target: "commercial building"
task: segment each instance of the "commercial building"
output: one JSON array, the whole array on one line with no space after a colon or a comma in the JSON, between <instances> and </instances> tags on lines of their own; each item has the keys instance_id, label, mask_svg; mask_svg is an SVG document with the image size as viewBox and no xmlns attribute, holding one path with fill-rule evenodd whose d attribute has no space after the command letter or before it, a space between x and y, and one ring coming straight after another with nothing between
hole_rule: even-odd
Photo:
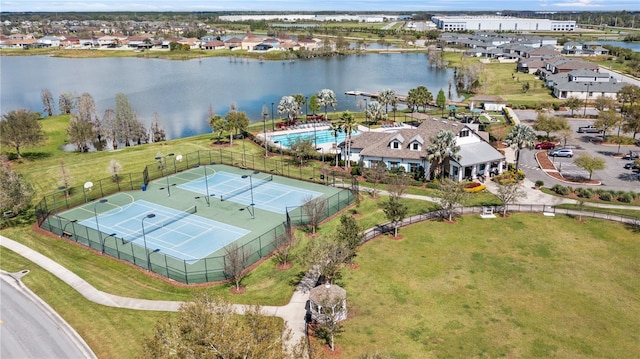
<instances>
[{"instance_id":1,"label":"commercial building","mask_svg":"<svg viewBox=\"0 0 640 359\"><path fill-rule=\"evenodd\" d=\"M436 25L439 30L448 31L547 31L566 32L575 30L576 26L576 21L561 21L545 19L526 18L522 18L503 16L433 16L432 20Z\"/></svg>"}]
</instances>

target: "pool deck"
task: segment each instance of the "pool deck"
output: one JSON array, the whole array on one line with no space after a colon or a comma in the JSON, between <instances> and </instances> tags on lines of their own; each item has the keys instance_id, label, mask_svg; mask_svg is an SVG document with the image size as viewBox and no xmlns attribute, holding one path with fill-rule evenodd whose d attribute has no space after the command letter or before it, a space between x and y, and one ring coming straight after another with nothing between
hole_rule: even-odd
<instances>
[{"instance_id":1,"label":"pool deck","mask_svg":"<svg viewBox=\"0 0 640 359\"><path fill-rule=\"evenodd\" d=\"M295 128L288 128L283 130L273 131L267 131L266 136L269 143L277 147L281 147L281 143L274 143L272 139L273 136L278 136L292 134L326 130L330 130L330 124L323 124L325 123L314 126L309 124L303 127ZM394 125L389 125L385 127L381 127L372 129L363 125L359 125L357 130L360 132L390 132L396 129L409 129L414 127L410 125L402 123L397 123ZM335 143L325 143L323 144L318 144L319 152L321 151L327 153L339 153L340 149L335 147ZM261 139L264 137L264 133L260 133L255 136Z\"/></svg>"}]
</instances>

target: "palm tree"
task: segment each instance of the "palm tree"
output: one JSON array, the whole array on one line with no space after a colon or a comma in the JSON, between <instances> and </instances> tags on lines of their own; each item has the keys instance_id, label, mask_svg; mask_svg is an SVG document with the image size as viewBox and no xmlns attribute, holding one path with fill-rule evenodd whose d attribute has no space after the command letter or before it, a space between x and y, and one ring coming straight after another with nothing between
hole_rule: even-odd
<instances>
[{"instance_id":1,"label":"palm tree","mask_svg":"<svg viewBox=\"0 0 640 359\"><path fill-rule=\"evenodd\" d=\"M337 142L338 134L342 131L342 127L340 122L334 122L330 124L329 129L329 130L334 137L334 150L338 149L337 148ZM336 150L336 154L335 163L337 167L338 165L338 153Z\"/></svg>"},{"instance_id":2,"label":"palm tree","mask_svg":"<svg viewBox=\"0 0 640 359\"><path fill-rule=\"evenodd\" d=\"M291 124L292 119L294 115L298 113L299 109L299 105L298 104L293 96L283 96L280 101L277 108L277 112L280 114L287 113L287 125Z\"/></svg>"},{"instance_id":3,"label":"palm tree","mask_svg":"<svg viewBox=\"0 0 640 359\"><path fill-rule=\"evenodd\" d=\"M335 109L337 102L335 95L335 94L332 90L328 89L323 89L318 92L317 96L318 100L318 104L324 107L325 111L325 119L327 119L327 107L330 106Z\"/></svg>"},{"instance_id":4,"label":"palm tree","mask_svg":"<svg viewBox=\"0 0 640 359\"><path fill-rule=\"evenodd\" d=\"M212 129L213 132L217 134L217 143L220 143L222 134L227 128L227 123L223 117L219 115L215 114L211 114L213 115L209 118L209 124Z\"/></svg>"},{"instance_id":5,"label":"palm tree","mask_svg":"<svg viewBox=\"0 0 640 359\"><path fill-rule=\"evenodd\" d=\"M427 159L431 161L430 172L434 174L435 178L435 171L437 170L442 180L444 178L446 161L451 158L457 161L462 157L459 155L460 148L457 144L456 140L456 136L452 131L439 130L437 134L430 139L431 143L427 148Z\"/></svg>"},{"instance_id":6,"label":"palm tree","mask_svg":"<svg viewBox=\"0 0 640 359\"><path fill-rule=\"evenodd\" d=\"M345 171L347 171L350 164L350 159L351 137L352 133L356 130L358 125L353 116L349 111L346 111L341 114L340 119L340 126L345 133L347 137L345 144L345 149L347 157L345 163Z\"/></svg>"},{"instance_id":7,"label":"palm tree","mask_svg":"<svg viewBox=\"0 0 640 359\"><path fill-rule=\"evenodd\" d=\"M378 103L379 101L381 105L383 105L385 109L385 113L388 113L388 105L393 105L397 100L396 92L393 90L389 89L385 89L379 94L378 99Z\"/></svg>"},{"instance_id":8,"label":"palm tree","mask_svg":"<svg viewBox=\"0 0 640 359\"><path fill-rule=\"evenodd\" d=\"M387 119L387 115L385 111L384 112L382 106L379 102L375 101L373 101L368 104L366 109L365 110L366 117L371 120L372 123L376 123L381 120L385 120Z\"/></svg>"},{"instance_id":9,"label":"palm tree","mask_svg":"<svg viewBox=\"0 0 640 359\"><path fill-rule=\"evenodd\" d=\"M515 170L518 171L520 153L520 149L527 148L532 149L537 138L535 133L533 129L526 125L520 124L516 124L511 130L509 134L505 138L505 143L517 151L516 156L516 165Z\"/></svg>"}]
</instances>

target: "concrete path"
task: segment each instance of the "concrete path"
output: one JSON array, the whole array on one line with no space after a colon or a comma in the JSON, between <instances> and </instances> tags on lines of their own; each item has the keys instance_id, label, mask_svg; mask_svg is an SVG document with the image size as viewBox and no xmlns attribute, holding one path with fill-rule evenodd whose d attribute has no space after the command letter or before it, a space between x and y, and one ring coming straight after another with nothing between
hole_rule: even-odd
<instances>
[{"instance_id":1,"label":"concrete path","mask_svg":"<svg viewBox=\"0 0 640 359\"><path fill-rule=\"evenodd\" d=\"M184 302L178 301L147 300L118 296L100 291L71 271L49 258L22 244L0 235L0 245L15 252L45 269L66 283L87 299L95 303L107 306L128 309L158 311L177 311ZM291 345L296 343L305 336L305 330L306 304L309 297L308 286L304 284L298 286L291 298L290 302L283 306L262 306L263 312L267 315L281 317L292 332L292 338L288 344ZM236 313L243 314L247 306L235 305Z\"/></svg>"},{"instance_id":2,"label":"concrete path","mask_svg":"<svg viewBox=\"0 0 640 359\"><path fill-rule=\"evenodd\" d=\"M10 249L33 262L53 274L76 290L87 299L99 304L113 307L140 310L163 311L177 311L184 302L176 301L146 300L119 296L99 291L87 282L69 270L45 256L26 246L0 235L0 246ZM306 323L305 323L307 303L309 299L309 291L314 287L319 274L313 270L308 272L294 292L288 304L281 306L262 306L263 312L267 315L280 317L284 320L292 335L288 345L292 346L306 336ZM533 203L539 205L556 205L562 203L577 203L576 200L559 197L547 194L535 189L532 181L524 179L524 189L527 196L519 202L524 203ZM585 205L591 206L613 208L623 208L640 210L639 206L631 206L585 203ZM404 197L438 202L433 197L405 194ZM494 193L497 191L497 185L491 181L485 181L488 190ZM241 305L233 306L239 314L243 314L247 306ZM365 187L360 187L364 191L371 191ZM383 190L378 193L385 193Z\"/></svg>"}]
</instances>

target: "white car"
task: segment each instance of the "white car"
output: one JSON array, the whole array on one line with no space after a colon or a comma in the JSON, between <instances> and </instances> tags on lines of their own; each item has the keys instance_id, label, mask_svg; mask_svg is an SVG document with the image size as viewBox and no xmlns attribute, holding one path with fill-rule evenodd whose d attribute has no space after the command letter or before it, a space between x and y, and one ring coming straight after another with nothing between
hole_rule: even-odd
<instances>
[{"instance_id":1,"label":"white car","mask_svg":"<svg viewBox=\"0 0 640 359\"><path fill-rule=\"evenodd\" d=\"M561 149L557 149L550 152L552 153L548 154L553 157L566 157L570 158L573 157L573 153L572 149L568 149L565 148Z\"/></svg>"}]
</instances>

